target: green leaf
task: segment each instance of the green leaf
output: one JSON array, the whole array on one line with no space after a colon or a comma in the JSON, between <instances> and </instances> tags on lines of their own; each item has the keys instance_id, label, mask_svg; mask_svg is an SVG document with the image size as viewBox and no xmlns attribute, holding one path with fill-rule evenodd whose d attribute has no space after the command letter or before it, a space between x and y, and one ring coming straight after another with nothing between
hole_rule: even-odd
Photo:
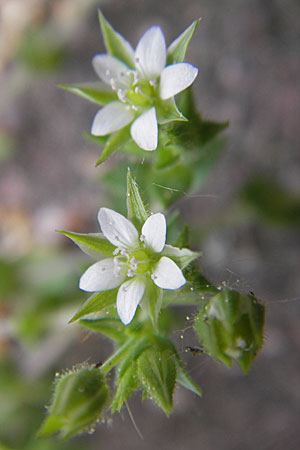
<instances>
[{"instance_id":1,"label":"green leaf","mask_svg":"<svg viewBox=\"0 0 300 450\"><path fill-rule=\"evenodd\" d=\"M42 438L46 437L57 432L63 427L64 423L64 419L60 416L56 416L52 414L46 418L38 432L37 437Z\"/></svg>"},{"instance_id":2,"label":"green leaf","mask_svg":"<svg viewBox=\"0 0 300 450\"><path fill-rule=\"evenodd\" d=\"M98 319L80 319L79 324L95 332L100 333L116 341L124 340L124 326L119 319L109 318L102 318Z\"/></svg>"},{"instance_id":3,"label":"green leaf","mask_svg":"<svg viewBox=\"0 0 300 450\"><path fill-rule=\"evenodd\" d=\"M98 104L103 105L119 99L118 98L116 92L111 89L111 87L104 83L99 81L100 82L90 82L78 84L61 84L57 86L84 98L85 99Z\"/></svg>"},{"instance_id":4,"label":"green leaf","mask_svg":"<svg viewBox=\"0 0 300 450\"><path fill-rule=\"evenodd\" d=\"M129 125L112 134L107 141L103 151L100 158L96 163L96 167L103 163L105 161L114 153L121 148L131 139L130 132L130 125Z\"/></svg>"},{"instance_id":5,"label":"green leaf","mask_svg":"<svg viewBox=\"0 0 300 450\"><path fill-rule=\"evenodd\" d=\"M104 237L102 233L89 233L91 234L76 233L62 230L58 232L69 238L85 253L90 256L95 257L99 259L100 255L108 256L112 256L113 253L116 248Z\"/></svg>"},{"instance_id":6,"label":"green leaf","mask_svg":"<svg viewBox=\"0 0 300 450\"><path fill-rule=\"evenodd\" d=\"M199 19L194 21L169 47L168 49L167 64L172 64L184 61L191 39L201 19Z\"/></svg>"},{"instance_id":7,"label":"green leaf","mask_svg":"<svg viewBox=\"0 0 300 450\"><path fill-rule=\"evenodd\" d=\"M171 411L173 407L173 395L176 382L177 365L174 353L168 350L162 351L157 351L154 349L148 349L138 358L138 374L140 382L146 391L149 398L154 400L161 409L168 415Z\"/></svg>"},{"instance_id":8,"label":"green leaf","mask_svg":"<svg viewBox=\"0 0 300 450\"><path fill-rule=\"evenodd\" d=\"M200 387L198 385L190 376L181 365L178 370L177 381L180 384L187 389L194 393L200 397L202 397L202 391Z\"/></svg>"},{"instance_id":9,"label":"green leaf","mask_svg":"<svg viewBox=\"0 0 300 450\"><path fill-rule=\"evenodd\" d=\"M110 408L111 408L112 412L120 411L125 401L136 391L138 387L137 366L136 362L133 362L124 375L120 378L118 378L117 385L117 390Z\"/></svg>"},{"instance_id":10,"label":"green leaf","mask_svg":"<svg viewBox=\"0 0 300 450\"><path fill-rule=\"evenodd\" d=\"M69 322L69 324L89 314L102 311L102 310L111 306L115 304L118 288L110 290L97 293L89 297L80 309Z\"/></svg>"},{"instance_id":11,"label":"green leaf","mask_svg":"<svg viewBox=\"0 0 300 450\"><path fill-rule=\"evenodd\" d=\"M138 186L132 176L129 168L128 167L127 178L127 205L128 219L133 222L136 227L140 230L149 216L139 192Z\"/></svg>"},{"instance_id":12,"label":"green leaf","mask_svg":"<svg viewBox=\"0 0 300 450\"><path fill-rule=\"evenodd\" d=\"M200 341L208 354L210 354L215 360L219 360L230 368L234 359L239 363L243 371L247 373L258 351L261 347L263 342L264 322L264 307L254 296L242 294L224 287L223 291L211 298L202 306L196 319L194 325Z\"/></svg>"},{"instance_id":13,"label":"green leaf","mask_svg":"<svg viewBox=\"0 0 300 450\"><path fill-rule=\"evenodd\" d=\"M129 67L133 69L135 68L134 53L130 43L126 40L116 31L113 28L103 15L99 9L99 19L102 32L106 48L109 53L119 59L126 63Z\"/></svg>"}]
</instances>

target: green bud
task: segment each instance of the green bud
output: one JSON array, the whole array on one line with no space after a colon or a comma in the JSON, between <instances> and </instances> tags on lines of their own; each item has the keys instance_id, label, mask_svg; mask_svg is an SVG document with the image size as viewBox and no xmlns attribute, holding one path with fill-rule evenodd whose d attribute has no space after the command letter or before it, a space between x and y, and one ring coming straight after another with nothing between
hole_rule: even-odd
<instances>
[{"instance_id":1,"label":"green bud","mask_svg":"<svg viewBox=\"0 0 300 450\"><path fill-rule=\"evenodd\" d=\"M264 318L265 310L264 306L252 295L245 295L225 288L221 292L207 300L199 312L194 323L195 328L199 338L206 352L216 359L231 367L233 359L237 360L243 371L247 373L255 357L263 342Z\"/></svg>"},{"instance_id":2,"label":"green bud","mask_svg":"<svg viewBox=\"0 0 300 450\"><path fill-rule=\"evenodd\" d=\"M81 366L58 377L55 387L52 403L48 409L49 414L38 433L39 437L44 437L59 431L60 438L67 439L78 434L91 427L97 422L108 398L108 389L103 376L98 369L88 366Z\"/></svg>"}]
</instances>

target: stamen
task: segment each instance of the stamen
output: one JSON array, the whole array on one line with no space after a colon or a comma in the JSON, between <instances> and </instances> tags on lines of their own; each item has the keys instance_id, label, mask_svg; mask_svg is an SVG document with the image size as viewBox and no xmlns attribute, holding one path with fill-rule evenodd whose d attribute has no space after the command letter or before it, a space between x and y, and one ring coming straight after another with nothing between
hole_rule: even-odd
<instances>
[{"instance_id":1,"label":"stamen","mask_svg":"<svg viewBox=\"0 0 300 450\"><path fill-rule=\"evenodd\" d=\"M140 239L141 242L144 242L146 238L145 239L145 235L141 234Z\"/></svg>"}]
</instances>

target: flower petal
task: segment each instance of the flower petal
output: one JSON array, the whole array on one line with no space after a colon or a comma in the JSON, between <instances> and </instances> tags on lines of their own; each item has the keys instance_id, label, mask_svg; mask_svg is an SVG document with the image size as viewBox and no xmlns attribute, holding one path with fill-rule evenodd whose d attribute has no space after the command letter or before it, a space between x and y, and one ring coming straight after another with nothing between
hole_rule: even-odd
<instances>
[{"instance_id":1,"label":"flower petal","mask_svg":"<svg viewBox=\"0 0 300 450\"><path fill-rule=\"evenodd\" d=\"M178 63L165 67L161 74L160 83L160 97L164 100L169 98L177 94L185 89L192 84L196 77L198 73L198 68L188 63Z\"/></svg>"},{"instance_id":2,"label":"flower petal","mask_svg":"<svg viewBox=\"0 0 300 450\"><path fill-rule=\"evenodd\" d=\"M81 289L88 292L98 292L112 289L117 287L123 282L126 277L125 273L117 273L113 258L107 258L109 259L104 259L90 266L80 278L79 287Z\"/></svg>"},{"instance_id":3,"label":"flower petal","mask_svg":"<svg viewBox=\"0 0 300 450\"><path fill-rule=\"evenodd\" d=\"M93 66L97 74L101 80L110 85L115 89L125 87L129 87L131 83L133 76L130 75L134 73L128 66L118 59L111 55L107 54L98 54L94 56L92 62Z\"/></svg>"},{"instance_id":4,"label":"flower petal","mask_svg":"<svg viewBox=\"0 0 300 450\"><path fill-rule=\"evenodd\" d=\"M166 237L166 220L164 215L160 213L157 213L152 215L147 219L142 228L142 235L143 239L147 246L149 246L154 252L159 253L162 251L165 245Z\"/></svg>"},{"instance_id":5,"label":"flower petal","mask_svg":"<svg viewBox=\"0 0 300 450\"><path fill-rule=\"evenodd\" d=\"M124 283L120 287L117 296L117 308L118 314L121 320L125 325L129 324L132 320L135 314L137 307L141 300L144 294L145 288L145 279L135 277L135 278Z\"/></svg>"},{"instance_id":6,"label":"flower petal","mask_svg":"<svg viewBox=\"0 0 300 450\"><path fill-rule=\"evenodd\" d=\"M166 57L167 53L165 40L163 32L159 26L153 26L147 30L141 38L138 44L135 52L136 68L143 78L150 79L158 77L165 66L166 62Z\"/></svg>"},{"instance_id":7,"label":"flower petal","mask_svg":"<svg viewBox=\"0 0 300 450\"><path fill-rule=\"evenodd\" d=\"M150 151L157 149L158 137L158 126L156 116L155 108L153 106L151 109L145 112L135 120L131 126L130 132L133 139L139 147L145 150Z\"/></svg>"},{"instance_id":8,"label":"flower petal","mask_svg":"<svg viewBox=\"0 0 300 450\"><path fill-rule=\"evenodd\" d=\"M98 136L104 136L120 129L126 126L133 120L134 116L133 112L125 105L120 102L116 101L108 104L98 111L94 119L91 130L91 134Z\"/></svg>"},{"instance_id":9,"label":"flower petal","mask_svg":"<svg viewBox=\"0 0 300 450\"><path fill-rule=\"evenodd\" d=\"M122 215L110 209L106 208L100 208L98 215L98 220L102 231L105 237L114 245L121 248L126 249L130 249L139 246L138 233L134 225L127 219Z\"/></svg>"},{"instance_id":10,"label":"flower petal","mask_svg":"<svg viewBox=\"0 0 300 450\"><path fill-rule=\"evenodd\" d=\"M179 288L184 285L186 281L180 269L173 260L167 257L163 256L159 261L151 277L154 283L160 288L165 289L175 290Z\"/></svg>"}]
</instances>

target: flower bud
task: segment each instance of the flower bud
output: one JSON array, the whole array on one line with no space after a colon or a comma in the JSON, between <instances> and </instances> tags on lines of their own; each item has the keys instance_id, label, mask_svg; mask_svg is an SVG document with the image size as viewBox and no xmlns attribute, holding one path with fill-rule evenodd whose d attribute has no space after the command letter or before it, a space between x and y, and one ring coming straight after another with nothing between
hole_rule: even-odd
<instances>
[{"instance_id":1,"label":"flower bud","mask_svg":"<svg viewBox=\"0 0 300 450\"><path fill-rule=\"evenodd\" d=\"M263 342L264 316L265 310L264 306L252 295L244 295L226 288L218 294L208 299L199 312L194 323L195 328L199 338L206 352L216 359L231 367L233 359L237 360L243 371L247 373L255 357Z\"/></svg>"},{"instance_id":2,"label":"flower bud","mask_svg":"<svg viewBox=\"0 0 300 450\"><path fill-rule=\"evenodd\" d=\"M44 437L55 432L59 432L62 439L67 439L93 426L99 418L108 397L108 389L103 376L98 369L88 366L81 366L70 371L59 377L56 383L52 403L48 409L49 413L39 432L39 437Z\"/></svg>"}]
</instances>

